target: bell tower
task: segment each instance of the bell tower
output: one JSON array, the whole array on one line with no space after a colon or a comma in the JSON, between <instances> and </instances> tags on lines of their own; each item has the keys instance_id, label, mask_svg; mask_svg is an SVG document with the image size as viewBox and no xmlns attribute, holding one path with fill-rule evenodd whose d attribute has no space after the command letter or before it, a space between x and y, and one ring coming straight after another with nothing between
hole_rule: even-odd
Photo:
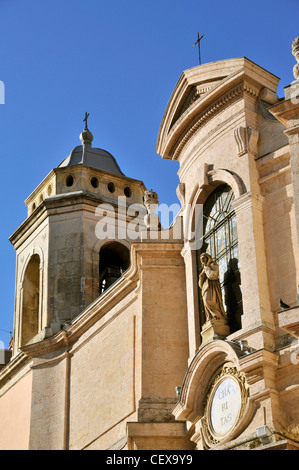
<instances>
[{"instance_id":1,"label":"bell tower","mask_svg":"<svg viewBox=\"0 0 299 470\"><path fill-rule=\"evenodd\" d=\"M105 150L92 147L93 137L87 125L88 113L84 120L86 124L80 136L81 144L73 149L68 157L49 173L25 201L28 211L27 218L11 236L10 240L16 251L16 274L13 355L28 342L37 342L57 333L65 323L69 323L115 282L130 265L130 240L136 240L136 225L143 224L145 209L143 203L144 185L142 181L129 178L122 173L114 157ZM130 212L129 207L137 209ZM134 218L135 224L130 223Z\"/></svg>"}]
</instances>

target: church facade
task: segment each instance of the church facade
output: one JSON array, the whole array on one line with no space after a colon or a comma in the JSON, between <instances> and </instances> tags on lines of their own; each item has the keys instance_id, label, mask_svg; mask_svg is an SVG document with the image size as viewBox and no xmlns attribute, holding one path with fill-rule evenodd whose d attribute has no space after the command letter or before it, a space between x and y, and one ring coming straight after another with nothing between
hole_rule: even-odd
<instances>
[{"instance_id":1,"label":"church facade","mask_svg":"<svg viewBox=\"0 0 299 470\"><path fill-rule=\"evenodd\" d=\"M92 147L93 136L87 125L80 136L81 142L64 161L49 173L27 199L28 217L10 238L16 252L16 270L14 331L10 357L0 371L1 449L82 450L120 450L299 449L299 245L299 66L294 67L295 81L285 87L283 99L277 96L278 77L246 58L237 58L197 66L182 73L169 100L159 130L156 151L161 158L179 161L177 197L181 208L170 227L163 227L157 215L158 195L138 181L123 174L115 159L109 152ZM299 37L293 41L293 55L299 61Z\"/></svg>"}]
</instances>

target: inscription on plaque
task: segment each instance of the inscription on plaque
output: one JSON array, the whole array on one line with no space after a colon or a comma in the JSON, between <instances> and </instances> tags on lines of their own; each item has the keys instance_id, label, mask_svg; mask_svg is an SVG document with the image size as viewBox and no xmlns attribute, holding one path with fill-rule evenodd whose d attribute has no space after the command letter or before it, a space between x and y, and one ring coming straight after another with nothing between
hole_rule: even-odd
<instances>
[{"instance_id":1,"label":"inscription on plaque","mask_svg":"<svg viewBox=\"0 0 299 470\"><path fill-rule=\"evenodd\" d=\"M212 398L210 414L211 425L215 434L219 436L225 436L234 426L239 417L242 403L241 396L241 391L238 382L231 378L224 378L215 389Z\"/></svg>"}]
</instances>

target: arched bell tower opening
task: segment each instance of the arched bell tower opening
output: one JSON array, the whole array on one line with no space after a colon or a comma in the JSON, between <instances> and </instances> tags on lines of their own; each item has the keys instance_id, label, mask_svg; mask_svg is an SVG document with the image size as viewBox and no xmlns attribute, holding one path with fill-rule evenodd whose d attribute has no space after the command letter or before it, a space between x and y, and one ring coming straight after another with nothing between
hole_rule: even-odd
<instances>
[{"instance_id":1,"label":"arched bell tower opening","mask_svg":"<svg viewBox=\"0 0 299 470\"><path fill-rule=\"evenodd\" d=\"M21 338L21 346L26 344L38 333L39 327L40 293L40 255L34 254L30 259L25 272L23 283L23 302L22 315Z\"/></svg>"},{"instance_id":2,"label":"arched bell tower opening","mask_svg":"<svg viewBox=\"0 0 299 470\"><path fill-rule=\"evenodd\" d=\"M229 185L225 184L216 188L209 196L204 204L203 211L203 243L201 249L197 251L197 261L198 277L202 269L199 256L203 253L209 253L219 266L219 279L221 287L222 297L231 333L241 329L241 318L243 311L242 303L241 280L239 264L239 256L237 226L236 216L233 207L234 193L232 189ZM199 291L200 307L200 315L201 325L204 321L204 309L201 296Z\"/></svg>"},{"instance_id":3,"label":"arched bell tower opening","mask_svg":"<svg viewBox=\"0 0 299 470\"><path fill-rule=\"evenodd\" d=\"M113 241L107 243L100 248L99 263L99 293L100 295L112 285L116 281L121 277L122 273L128 269L130 265L130 250L120 242Z\"/></svg>"}]
</instances>

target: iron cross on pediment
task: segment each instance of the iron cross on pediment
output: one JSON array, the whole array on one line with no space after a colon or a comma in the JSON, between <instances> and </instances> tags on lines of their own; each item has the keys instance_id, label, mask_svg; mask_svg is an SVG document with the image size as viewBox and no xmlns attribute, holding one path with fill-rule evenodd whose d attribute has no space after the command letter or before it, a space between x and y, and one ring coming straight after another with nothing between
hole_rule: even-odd
<instances>
[{"instance_id":1,"label":"iron cross on pediment","mask_svg":"<svg viewBox=\"0 0 299 470\"><path fill-rule=\"evenodd\" d=\"M200 42L205 35L202 35L200 38L199 33L198 31L198 38L196 42L194 43L192 47L195 47L193 46L198 45L199 59L199 65L201 65L201 57L200 46Z\"/></svg>"}]
</instances>

